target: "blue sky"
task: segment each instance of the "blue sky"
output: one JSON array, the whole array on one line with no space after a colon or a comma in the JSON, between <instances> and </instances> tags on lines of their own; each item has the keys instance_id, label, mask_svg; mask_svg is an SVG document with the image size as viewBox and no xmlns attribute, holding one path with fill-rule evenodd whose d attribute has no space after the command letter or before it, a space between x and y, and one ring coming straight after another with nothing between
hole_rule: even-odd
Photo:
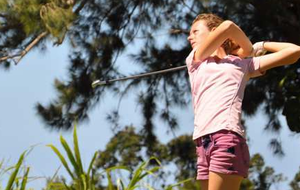
<instances>
[{"instance_id":1,"label":"blue sky","mask_svg":"<svg viewBox=\"0 0 300 190\"><path fill-rule=\"evenodd\" d=\"M16 66L12 66L11 71L0 71L0 160L4 160L5 166L10 166L17 162L20 155L23 151L28 150L31 146L35 146L32 152L27 156L24 164L31 167L30 177L41 177L31 182L27 185L37 190L45 186L45 177L51 177L61 165L58 159L46 144L53 144L61 148L59 141L59 135L61 134L66 138L68 142L71 142L71 132L62 132L52 131L45 127L41 121L37 116L34 107L38 101L45 104L55 97L54 85L53 83L55 78L62 79L66 78L66 69L68 65L67 46L52 47L49 43L49 49L43 53L36 51L31 52ZM291 180L295 173L299 170L300 162L300 146L299 135L293 135L288 129L282 117L284 127L280 137L283 144L286 156L282 158L274 157L268 147L268 142L271 136L262 130L266 122L262 113L259 114L247 121L248 132L251 139L250 144L250 150L251 154L258 152L265 158L266 164L273 167L277 173L282 173ZM106 114L117 106L116 97L109 96L91 112L90 119L88 123L80 125L78 132L80 147L85 167L87 167L94 152L99 149L103 149L112 135L109 124L105 120ZM135 96L130 96L121 103L121 125L132 124L138 126L142 123L138 116L139 109L134 102ZM177 109L177 114L180 118L179 125L182 127L175 133L178 135L185 133L191 134L193 129L193 120L192 105L183 112ZM165 133L166 130L156 129L159 136L165 142L174 137L170 134ZM272 186L272 189L288 189L287 182L279 186ZM6 177L0 175L0 185L5 186ZM126 65L120 65L120 68L132 68L126 59ZM66 176L68 175L62 167L58 174ZM162 123L161 128L167 129Z\"/></svg>"}]
</instances>

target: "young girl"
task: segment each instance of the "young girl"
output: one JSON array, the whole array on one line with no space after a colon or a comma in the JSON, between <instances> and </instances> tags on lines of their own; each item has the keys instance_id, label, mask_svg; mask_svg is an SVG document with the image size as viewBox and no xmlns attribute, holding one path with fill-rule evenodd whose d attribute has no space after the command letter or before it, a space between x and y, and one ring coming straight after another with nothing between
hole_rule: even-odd
<instances>
[{"instance_id":1,"label":"young girl","mask_svg":"<svg viewBox=\"0 0 300 190\"><path fill-rule=\"evenodd\" d=\"M188 39L193 49L186 61L190 78L194 111L194 129L193 138L196 143L197 163L197 179L200 180L202 190L238 190L240 186L242 179L247 177L249 165L249 153L245 138L245 131L241 123L241 109L244 91L247 81L251 78L263 75L267 70L271 68L294 63L300 58L300 47L290 43L266 42L260 42L252 46L251 42L240 28L231 21L225 21L213 14L202 14L197 16L192 25ZM244 59L245 57L256 56L263 51L274 52L267 55L251 58Z\"/></svg>"}]
</instances>

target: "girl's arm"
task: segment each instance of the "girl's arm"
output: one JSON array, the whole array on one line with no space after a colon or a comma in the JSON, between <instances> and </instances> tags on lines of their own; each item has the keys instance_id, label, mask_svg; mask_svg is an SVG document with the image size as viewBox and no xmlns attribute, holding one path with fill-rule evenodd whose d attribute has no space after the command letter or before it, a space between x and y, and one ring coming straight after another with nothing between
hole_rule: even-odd
<instances>
[{"instance_id":1,"label":"girl's arm","mask_svg":"<svg viewBox=\"0 0 300 190\"><path fill-rule=\"evenodd\" d=\"M268 52L273 52L275 53L268 54L260 57L260 69L261 71L265 71L272 68L280 66L287 65L294 63L300 58L300 46L291 43L275 42L265 42L263 45L265 50L270 51Z\"/></svg>"},{"instance_id":2,"label":"girl's arm","mask_svg":"<svg viewBox=\"0 0 300 190\"><path fill-rule=\"evenodd\" d=\"M216 29L211 31L206 39L198 46L194 56L195 61L199 61L204 59L208 57L219 47L228 39L230 39L240 46L240 48L237 53L240 57L246 57L250 55L252 51L252 44L248 38L242 30L235 24L231 21L227 20L220 24Z\"/></svg>"}]
</instances>

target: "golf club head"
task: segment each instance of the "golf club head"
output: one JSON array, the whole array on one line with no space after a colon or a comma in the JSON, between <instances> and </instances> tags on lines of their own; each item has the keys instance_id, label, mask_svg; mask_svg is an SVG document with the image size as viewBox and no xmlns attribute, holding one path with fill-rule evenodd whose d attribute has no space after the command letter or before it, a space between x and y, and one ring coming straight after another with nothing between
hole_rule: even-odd
<instances>
[{"instance_id":1,"label":"golf club head","mask_svg":"<svg viewBox=\"0 0 300 190\"><path fill-rule=\"evenodd\" d=\"M97 88L95 87L103 85L108 84L108 81L103 81L97 80L92 83L92 88Z\"/></svg>"}]
</instances>

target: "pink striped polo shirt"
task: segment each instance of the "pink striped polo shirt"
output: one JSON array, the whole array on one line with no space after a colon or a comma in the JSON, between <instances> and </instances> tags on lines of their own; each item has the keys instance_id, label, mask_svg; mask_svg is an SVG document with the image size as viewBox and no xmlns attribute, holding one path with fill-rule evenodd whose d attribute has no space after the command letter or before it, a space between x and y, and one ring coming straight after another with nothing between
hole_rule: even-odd
<instances>
[{"instance_id":1,"label":"pink striped polo shirt","mask_svg":"<svg viewBox=\"0 0 300 190\"><path fill-rule=\"evenodd\" d=\"M241 110L242 102L247 81L251 78L265 74L259 70L259 57L244 59L229 54L218 62L216 62L212 56L200 62L195 62L193 59L195 48L189 55L186 60L190 80L192 95L192 99L194 111L194 129L193 138L194 140L202 136L224 129L236 132L245 138L245 130L241 123Z\"/></svg>"}]
</instances>

